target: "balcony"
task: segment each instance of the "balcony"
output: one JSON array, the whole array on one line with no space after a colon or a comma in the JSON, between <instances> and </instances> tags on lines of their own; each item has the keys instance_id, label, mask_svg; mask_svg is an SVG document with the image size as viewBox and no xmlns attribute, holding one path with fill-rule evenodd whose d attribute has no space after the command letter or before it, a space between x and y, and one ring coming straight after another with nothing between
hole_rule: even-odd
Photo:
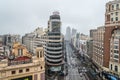
<instances>
[{"instance_id":1,"label":"balcony","mask_svg":"<svg viewBox=\"0 0 120 80\"><path fill-rule=\"evenodd\" d=\"M47 49L58 50L62 49L62 47L57 46L59 47L50 47L46 46Z\"/></svg>"},{"instance_id":2,"label":"balcony","mask_svg":"<svg viewBox=\"0 0 120 80\"><path fill-rule=\"evenodd\" d=\"M28 60L16 61L12 61L8 62L8 66L14 65L25 64L32 63L32 60L30 59L26 59Z\"/></svg>"},{"instance_id":3,"label":"balcony","mask_svg":"<svg viewBox=\"0 0 120 80\"><path fill-rule=\"evenodd\" d=\"M46 60L57 63L58 62L62 61L63 59L64 58L56 59L50 59L46 57L45 58Z\"/></svg>"},{"instance_id":4,"label":"balcony","mask_svg":"<svg viewBox=\"0 0 120 80\"><path fill-rule=\"evenodd\" d=\"M45 41L50 42L62 42L62 39L58 40L49 40L49 39Z\"/></svg>"},{"instance_id":5,"label":"balcony","mask_svg":"<svg viewBox=\"0 0 120 80\"><path fill-rule=\"evenodd\" d=\"M61 51L51 51L45 50L46 53L55 54L59 54L63 52Z\"/></svg>"},{"instance_id":6,"label":"balcony","mask_svg":"<svg viewBox=\"0 0 120 80\"><path fill-rule=\"evenodd\" d=\"M56 53L58 54L46 53L45 51L45 55L57 56L61 55L63 53L58 53L60 54Z\"/></svg>"},{"instance_id":7,"label":"balcony","mask_svg":"<svg viewBox=\"0 0 120 80\"><path fill-rule=\"evenodd\" d=\"M63 56L63 54L55 55L45 54L45 56L52 58L59 58Z\"/></svg>"},{"instance_id":8,"label":"balcony","mask_svg":"<svg viewBox=\"0 0 120 80\"><path fill-rule=\"evenodd\" d=\"M65 62L61 61L58 63L54 63L49 61L45 61L45 62L47 65L56 66L57 66L61 65Z\"/></svg>"},{"instance_id":9,"label":"balcony","mask_svg":"<svg viewBox=\"0 0 120 80\"><path fill-rule=\"evenodd\" d=\"M49 45L61 45L63 44L59 42L57 43L46 43Z\"/></svg>"}]
</instances>

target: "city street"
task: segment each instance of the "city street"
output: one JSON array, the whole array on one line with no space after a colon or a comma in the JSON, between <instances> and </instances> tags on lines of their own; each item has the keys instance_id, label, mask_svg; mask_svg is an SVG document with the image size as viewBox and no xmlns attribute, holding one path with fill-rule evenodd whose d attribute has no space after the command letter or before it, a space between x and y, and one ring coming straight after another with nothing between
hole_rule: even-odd
<instances>
[{"instance_id":1,"label":"city street","mask_svg":"<svg viewBox=\"0 0 120 80\"><path fill-rule=\"evenodd\" d=\"M75 55L73 50L69 44L69 42L66 42L66 46L67 58L68 70L68 74L65 78L65 80L87 80L85 76L87 74L83 73L79 73L78 70L79 67L82 67L80 60L78 59L76 55Z\"/></svg>"}]
</instances>

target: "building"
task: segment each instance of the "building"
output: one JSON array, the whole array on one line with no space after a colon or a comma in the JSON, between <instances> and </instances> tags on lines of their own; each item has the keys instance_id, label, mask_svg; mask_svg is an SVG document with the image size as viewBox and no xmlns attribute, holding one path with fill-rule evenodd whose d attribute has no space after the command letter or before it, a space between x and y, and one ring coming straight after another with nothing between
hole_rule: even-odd
<instances>
[{"instance_id":1,"label":"building","mask_svg":"<svg viewBox=\"0 0 120 80\"><path fill-rule=\"evenodd\" d=\"M91 58L92 60L93 54L93 40L91 39L87 41L87 54L90 60Z\"/></svg>"},{"instance_id":2,"label":"building","mask_svg":"<svg viewBox=\"0 0 120 80\"><path fill-rule=\"evenodd\" d=\"M71 28L69 27L67 27L66 30L65 40L67 41L71 41Z\"/></svg>"},{"instance_id":3,"label":"building","mask_svg":"<svg viewBox=\"0 0 120 80\"><path fill-rule=\"evenodd\" d=\"M64 60L63 57L64 56L63 51L62 44L63 46L62 42L63 44L63 38L61 37L63 37L61 33L61 22L59 12L53 12L53 13L50 17L48 23L48 27L47 38L45 50L45 55L46 65L48 69L48 71L57 72L61 71L62 69L62 65Z\"/></svg>"},{"instance_id":4,"label":"building","mask_svg":"<svg viewBox=\"0 0 120 80\"><path fill-rule=\"evenodd\" d=\"M34 52L33 49L34 42L35 34L33 33L26 33L28 34L24 34L26 35L22 37L22 44L26 45L26 49L27 48L29 52L33 53Z\"/></svg>"},{"instance_id":5,"label":"building","mask_svg":"<svg viewBox=\"0 0 120 80\"><path fill-rule=\"evenodd\" d=\"M103 62L104 50L104 33L105 31L104 26L100 26L102 27L98 27L95 31L94 29L93 36L93 52L92 59L94 63L98 66L98 68L102 69L103 68L103 64L104 60Z\"/></svg>"},{"instance_id":6,"label":"building","mask_svg":"<svg viewBox=\"0 0 120 80\"><path fill-rule=\"evenodd\" d=\"M120 0L115 0L111 1L108 1L110 2L106 3L106 7L105 20L105 29L104 44L104 59L103 66L110 69L111 72L115 74L120 75L120 47L119 49L120 41Z\"/></svg>"},{"instance_id":7,"label":"building","mask_svg":"<svg viewBox=\"0 0 120 80\"><path fill-rule=\"evenodd\" d=\"M2 36L0 36L0 55L3 54L4 54L4 50L3 43Z\"/></svg>"},{"instance_id":8,"label":"building","mask_svg":"<svg viewBox=\"0 0 120 80\"><path fill-rule=\"evenodd\" d=\"M38 28L40 27L36 28L33 32L25 34L22 38L22 42L25 46L26 44L27 49L32 53L35 53L35 51L38 45L43 45L43 47L45 47L46 39L47 41L46 31L43 30L43 28Z\"/></svg>"},{"instance_id":9,"label":"building","mask_svg":"<svg viewBox=\"0 0 120 80\"><path fill-rule=\"evenodd\" d=\"M21 42L20 35L14 34L5 34L7 35L3 35L3 45L8 46L11 50L13 43L17 41L17 42Z\"/></svg>"},{"instance_id":10,"label":"building","mask_svg":"<svg viewBox=\"0 0 120 80\"><path fill-rule=\"evenodd\" d=\"M90 40L87 41L87 53L90 59L94 58L93 57L93 37L95 36L94 33L98 30L96 29L91 29L90 32Z\"/></svg>"},{"instance_id":11,"label":"building","mask_svg":"<svg viewBox=\"0 0 120 80\"><path fill-rule=\"evenodd\" d=\"M72 29L71 36L73 37L77 32L77 30L73 28Z\"/></svg>"},{"instance_id":12,"label":"building","mask_svg":"<svg viewBox=\"0 0 120 80\"><path fill-rule=\"evenodd\" d=\"M92 34L97 30L95 29L91 29L90 32L90 38L93 38L94 35Z\"/></svg>"},{"instance_id":13,"label":"building","mask_svg":"<svg viewBox=\"0 0 120 80\"><path fill-rule=\"evenodd\" d=\"M32 56L34 55L30 55L32 54L28 52L25 46L20 44L21 43L15 42L12 47L12 50L9 56L7 57L9 58L2 59L0 62L0 80L45 80L45 75L44 77L45 69L44 53L43 47L41 46L38 47L40 48L36 48L36 55Z\"/></svg>"},{"instance_id":14,"label":"building","mask_svg":"<svg viewBox=\"0 0 120 80\"><path fill-rule=\"evenodd\" d=\"M72 35L71 42L72 44L75 49L78 50L80 49L80 43L79 42L80 38L80 34L78 33L76 33L73 37Z\"/></svg>"}]
</instances>

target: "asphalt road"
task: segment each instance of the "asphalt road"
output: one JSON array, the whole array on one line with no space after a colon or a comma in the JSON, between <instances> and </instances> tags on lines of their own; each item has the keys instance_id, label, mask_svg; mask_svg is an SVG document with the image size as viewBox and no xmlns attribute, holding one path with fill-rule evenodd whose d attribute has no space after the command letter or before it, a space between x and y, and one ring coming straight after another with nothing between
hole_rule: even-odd
<instances>
[{"instance_id":1,"label":"asphalt road","mask_svg":"<svg viewBox=\"0 0 120 80\"><path fill-rule=\"evenodd\" d=\"M73 50L69 44L69 42L67 42L66 45L67 58L68 70L68 74L65 78L65 80L86 80L85 76L84 75L80 76L80 72L79 74L78 69L80 67L82 67L80 60L79 61L76 55L75 55ZM85 73L84 72L84 74L85 74Z\"/></svg>"}]
</instances>

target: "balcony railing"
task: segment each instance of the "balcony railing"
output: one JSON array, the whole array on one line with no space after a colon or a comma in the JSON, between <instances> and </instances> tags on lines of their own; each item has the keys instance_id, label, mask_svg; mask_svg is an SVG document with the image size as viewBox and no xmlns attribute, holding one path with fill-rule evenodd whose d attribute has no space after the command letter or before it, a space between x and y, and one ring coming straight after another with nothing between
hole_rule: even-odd
<instances>
[{"instance_id":1,"label":"balcony railing","mask_svg":"<svg viewBox=\"0 0 120 80\"><path fill-rule=\"evenodd\" d=\"M63 52L61 51L51 51L45 50L46 53L54 54L58 54Z\"/></svg>"},{"instance_id":2,"label":"balcony railing","mask_svg":"<svg viewBox=\"0 0 120 80\"><path fill-rule=\"evenodd\" d=\"M46 60L48 60L52 62L59 62L63 60L63 58L57 59L50 59L46 57Z\"/></svg>"},{"instance_id":3,"label":"balcony railing","mask_svg":"<svg viewBox=\"0 0 120 80\"><path fill-rule=\"evenodd\" d=\"M60 47L50 47L46 46L47 49L58 50L62 49L61 45Z\"/></svg>"},{"instance_id":4,"label":"balcony railing","mask_svg":"<svg viewBox=\"0 0 120 80\"><path fill-rule=\"evenodd\" d=\"M8 66L15 65L23 64L32 63L32 59L25 59L27 60L17 61L10 61L8 62Z\"/></svg>"},{"instance_id":5,"label":"balcony railing","mask_svg":"<svg viewBox=\"0 0 120 80\"><path fill-rule=\"evenodd\" d=\"M45 54L45 56L53 58L59 58L63 56L63 54L57 55L55 55Z\"/></svg>"},{"instance_id":6,"label":"balcony railing","mask_svg":"<svg viewBox=\"0 0 120 80\"><path fill-rule=\"evenodd\" d=\"M56 66L60 65L64 63L63 61L57 62L51 62L47 60L46 61L47 66L48 65L52 65Z\"/></svg>"}]
</instances>

